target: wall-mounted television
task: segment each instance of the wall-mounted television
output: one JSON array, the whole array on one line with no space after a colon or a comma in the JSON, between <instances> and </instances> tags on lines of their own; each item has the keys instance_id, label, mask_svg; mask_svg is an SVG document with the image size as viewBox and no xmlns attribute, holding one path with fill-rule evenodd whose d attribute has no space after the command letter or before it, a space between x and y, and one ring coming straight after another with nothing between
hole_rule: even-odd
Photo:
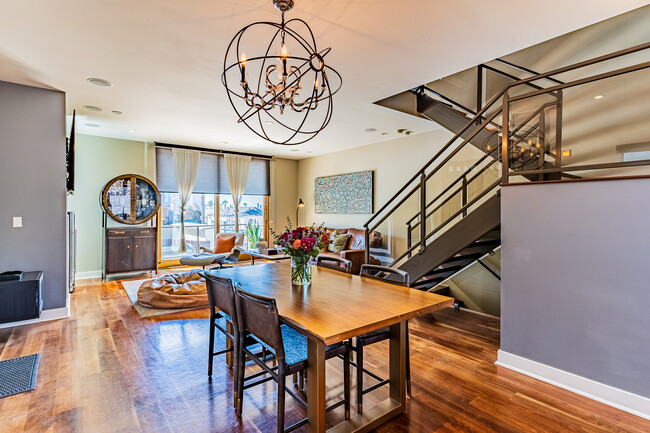
<instances>
[{"instance_id":1,"label":"wall-mounted television","mask_svg":"<svg viewBox=\"0 0 650 433\"><path fill-rule=\"evenodd\" d=\"M73 110L72 122L70 134L70 138L66 138L66 169L67 171L66 188L69 193L74 193L75 162L75 122L76 110Z\"/></svg>"}]
</instances>

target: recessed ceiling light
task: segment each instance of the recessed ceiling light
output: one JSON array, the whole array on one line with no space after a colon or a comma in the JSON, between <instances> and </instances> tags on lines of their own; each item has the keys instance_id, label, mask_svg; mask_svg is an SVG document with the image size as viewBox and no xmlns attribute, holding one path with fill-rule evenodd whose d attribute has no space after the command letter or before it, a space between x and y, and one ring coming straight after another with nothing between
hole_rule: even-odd
<instances>
[{"instance_id":1,"label":"recessed ceiling light","mask_svg":"<svg viewBox=\"0 0 650 433\"><path fill-rule=\"evenodd\" d=\"M92 84L102 87L112 87L113 85L112 83L104 79L98 78L89 78L86 80Z\"/></svg>"},{"instance_id":2,"label":"recessed ceiling light","mask_svg":"<svg viewBox=\"0 0 650 433\"><path fill-rule=\"evenodd\" d=\"M83 106L86 110L98 112L102 111L103 110L99 107L90 105L85 105Z\"/></svg>"},{"instance_id":3,"label":"recessed ceiling light","mask_svg":"<svg viewBox=\"0 0 650 433\"><path fill-rule=\"evenodd\" d=\"M227 141L223 141L219 144L223 145L227 145L229 143Z\"/></svg>"},{"instance_id":4,"label":"recessed ceiling light","mask_svg":"<svg viewBox=\"0 0 650 433\"><path fill-rule=\"evenodd\" d=\"M369 133L377 131L377 129L375 128L368 128L364 130L364 132Z\"/></svg>"},{"instance_id":5,"label":"recessed ceiling light","mask_svg":"<svg viewBox=\"0 0 650 433\"><path fill-rule=\"evenodd\" d=\"M122 112L117 110L113 110L112 113L116 115L120 115L124 114Z\"/></svg>"},{"instance_id":6,"label":"recessed ceiling light","mask_svg":"<svg viewBox=\"0 0 650 433\"><path fill-rule=\"evenodd\" d=\"M601 95L598 95L593 98L595 99L601 99L605 96Z\"/></svg>"},{"instance_id":7,"label":"recessed ceiling light","mask_svg":"<svg viewBox=\"0 0 650 433\"><path fill-rule=\"evenodd\" d=\"M128 131L132 133L135 133L137 131L134 129L129 129Z\"/></svg>"},{"instance_id":8,"label":"recessed ceiling light","mask_svg":"<svg viewBox=\"0 0 650 433\"><path fill-rule=\"evenodd\" d=\"M290 149L291 152L297 152L300 150L298 149Z\"/></svg>"},{"instance_id":9,"label":"recessed ceiling light","mask_svg":"<svg viewBox=\"0 0 650 433\"><path fill-rule=\"evenodd\" d=\"M85 123L84 125L88 127L92 127L97 128L95 127L100 127L100 125L95 123Z\"/></svg>"},{"instance_id":10,"label":"recessed ceiling light","mask_svg":"<svg viewBox=\"0 0 650 433\"><path fill-rule=\"evenodd\" d=\"M265 124L268 125L272 125L275 123L272 121L265 121Z\"/></svg>"}]
</instances>

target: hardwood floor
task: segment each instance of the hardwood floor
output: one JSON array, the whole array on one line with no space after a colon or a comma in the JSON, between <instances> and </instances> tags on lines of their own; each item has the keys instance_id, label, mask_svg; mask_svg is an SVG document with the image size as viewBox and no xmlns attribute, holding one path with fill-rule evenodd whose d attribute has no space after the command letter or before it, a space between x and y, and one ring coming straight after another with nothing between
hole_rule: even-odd
<instances>
[{"instance_id":1,"label":"hardwood floor","mask_svg":"<svg viewBox=\"0 0 650 433\"><path fill-rule=\"evenodd\" d=\"M36 353L42 354L36 391L0 399L0 432L273 432L275 427L275 385L271 382L246 391L242 419L237 418L232 407L232 375L225 365L223 356L216 358L213 381L207 379L208 310L198 310L141 320L118 282L79 284L72 298L72 315L69 319L0 330L0 360ZM380 427L377 432L646 432L650 431L650 422L528 377L494 365L499 344L499 319L446 309L410 322L413 395L409 400L407 413ZM382 374L387 374L387 344L376 344L367 349L366 365ZM329 360L328 365L328 398L333 400L342 397L341 360ZM287 426L305 416L304 410L287 395ZM386 396L387 390L381 389L366 396L366 407ZM344 416L340 408L329 415L333 424ZM216 344L224 345L224 338L220 336Z\"/></svg>"}]
</instances>

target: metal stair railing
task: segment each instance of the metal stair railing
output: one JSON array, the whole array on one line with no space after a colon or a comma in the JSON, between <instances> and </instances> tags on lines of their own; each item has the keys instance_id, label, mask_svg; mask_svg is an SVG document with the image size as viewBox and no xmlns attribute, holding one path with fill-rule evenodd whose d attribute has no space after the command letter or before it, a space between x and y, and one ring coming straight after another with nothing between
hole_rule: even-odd
<instances>
[{"instance_id":1,"label":"metal stair railing","mask_svg":"<svg viewBox=\"0 0 650 433\"><path fill-rule=\"evenodd\" d=\"M426 247L426 241L459 216L465 213L483 197L503 183L507 183L511 175L541 175L545 173L561 173L561 148L556 147L555 158L557 166L549 169L524 170L511 173L509 165L509 153L512 143L509 122L502 122L501 141L500 149L495 149L501 160L501 178L487 187L471 201L466 203L448 219L428 233L426 229L426 219L433 214L427 210L441 195L432 201L427 203L427 188L426 181L432 177L481 131L485 129L498 115L502 115L502 119L509 119L509 106L511 102L555 92L559 95L558 115L561 119L561 101L563 89L643 69L650 68L650 62L646 62L597 75L563 83L552 77L557 75L638 52L650 48L650 42L577 63L523 79L508 84L485 104L465 126L458 132L407 182L364 224L366 245L366 263L370 260L369 235L375 230L403 204L417 192L419 196L419 211L417 216L420 226L419 241L408 247L406 252L399 256L391 266L411 254L418 246L422 252ZM509 92L513 87L528 85L543 79L553 80L557 84L547 88L541 88L524 94L510 97ZM587 166L572 167L571 171L599 168L625 167L650 164L650 160L615 163L591 164ZM452 149L452 147L462 135L468 132L472 127L476 128L462 142ZM467 182L466 176L479 165L478 161L458 179L465 178L463 184ZM483 116L490 108L497 108L494 113L486 117ZM557 132L556 141L561 144L561 127ZM448 191L459 181L457 180L445 189ZM494 164L499 158L495 158L489 165ZM540 106L537 111L544 110L545 106ZM535 117L530 115L527 123ZM479 161L486 161L483 156ZM433 169L430 168L440 160ZM413 217L408 222L414 222Z\"/></svg>"}]
</instances>

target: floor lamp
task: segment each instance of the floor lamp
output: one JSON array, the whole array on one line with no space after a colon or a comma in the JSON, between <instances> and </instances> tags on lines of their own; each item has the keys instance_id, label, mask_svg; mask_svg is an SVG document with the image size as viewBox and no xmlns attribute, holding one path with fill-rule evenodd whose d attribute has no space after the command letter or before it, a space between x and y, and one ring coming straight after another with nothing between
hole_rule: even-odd
<instances>
[{"instance_id":1,"label":"floor lamp","mask_svg":"<svg viewBox=\"0 0 650 433\"><path fill-rule=\"evenodd\" d=\"M299 211L301 207L302 209L305 205L301 198L300 197L298 204L296 214L296 225L298 228L299 224Z\"/></svg>"}]
</instances>

